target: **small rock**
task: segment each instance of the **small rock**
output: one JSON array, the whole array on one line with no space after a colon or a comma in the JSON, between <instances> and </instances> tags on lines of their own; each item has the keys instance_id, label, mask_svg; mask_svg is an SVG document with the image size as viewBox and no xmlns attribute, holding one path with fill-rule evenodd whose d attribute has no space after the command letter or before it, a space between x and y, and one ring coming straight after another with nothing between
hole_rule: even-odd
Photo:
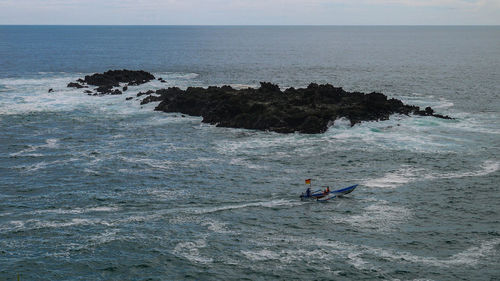
<instances>
[{"instance_id":1,"label":"small rock","mask_svg":"<svg viewBox=\"0 0 500 281\"><path fill-rule=\"evenodd\" d=\"M48 91L48 93L52 93L54 91L51 87Z\"/></svg>"},{"instance_id":2,"label":"small rock","mask_svg":"<svg viewBox=\"0 0 500 281\"><path fill-rule=\"evenodd\" d=\"M130 100L134 98L132 97L127 97L126 100Z\"/></svg>"},{"instance_id":3,"label":"small rock","mask_svg":"<svg viewBox=\"0 0 500 281\"><path fill-rule=\"evenodd\" d=\"M106 85L108 86L101 86L96 89L97 92L102 94L106 94L110 93L113 87L110 85Z\"/></svg>"},{"instance_id":4,"label":"small rock","mask_svg":"<svg viewBox=\"0 0 500 281\"><path fill-rule=\"evenodd\" d=\"M156 92L152 90L148 90L147 92L140 92L135 96L139 97L143 95L150 95Z\"/></svg>"},{"instance_id":5,"label":"small rock","mask_svg":"<svg viewBox=\"0 0 500 281\"><path fill-rule=\"evenodd\" d=\"M71 82L66 86L69 87L76 88L81 89L79 88L84 88L84 86L79 84L80 83Z\"/></svg>"}]
</instances>

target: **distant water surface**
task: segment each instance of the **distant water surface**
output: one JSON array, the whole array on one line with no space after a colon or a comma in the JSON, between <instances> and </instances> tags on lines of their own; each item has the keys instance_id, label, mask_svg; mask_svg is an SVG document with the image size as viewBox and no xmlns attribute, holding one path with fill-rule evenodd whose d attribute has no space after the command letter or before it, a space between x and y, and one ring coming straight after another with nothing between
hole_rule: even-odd
<instances>
[{"instance_id":1,"label":"distant water surface","mask_svg":"<svg viewBox=\"0 0 500 281\"><path fill-rule=\"evenodd\" d=\"M113 26L0 26L0 280L16 280L19 273L22 280L222 280L247 278L253 280L374 280L497 280L500 276L500 112L500 27L321 27L287 26L279 27ZM258 86L259 81L270 81L285 87L306 87L310 82L330 83L350 91L379 91L414 105L433 107L438 113L454 116L457 120L442 120L429 117L393 116L389 121L364 123L352 127L340 119L325 133L320 135L280 134L202 125L201 118L153 112L154 104L141 106L139 100L124 101L141 91L170 86L186 87L230 84L235 87ZM67 83L90 73L122 68L143 69L167 80L132 87L121 96L91 97L66 87ZM313 188L338 188L357 183L361 186L349 196L322 204L299 201L306 177L313 179Z\"/></svg>"}]
</instances>

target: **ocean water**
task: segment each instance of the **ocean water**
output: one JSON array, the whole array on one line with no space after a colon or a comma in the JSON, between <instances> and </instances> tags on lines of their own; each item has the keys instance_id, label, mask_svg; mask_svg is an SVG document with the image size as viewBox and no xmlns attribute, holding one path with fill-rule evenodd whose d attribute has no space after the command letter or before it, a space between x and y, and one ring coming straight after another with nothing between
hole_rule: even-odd
<instances>
[{"instance_id":1,"label":"ocean water","mask_svg":"<svg viewBox=\"0 0 500 281\"><path fill-rule=\"evenodd\" d=\"M500 280L500 27L164 27L0 26L0 280L45 280L376 280ZM156 104L140 105L139 99L125 100L140 91L168 86L186 87L230 84L236 87L257 86L259 81L271 81L285 87L327 82L350 91L379 91L414 105L433 107L439 113L454 116L455 120L396 115L384 122L366 122L352 127L340 119L324 134L310 135L277 133L215 127L201 123L201 118L152 111ZM147 70L168 81L165 85L156 81L132 87L122 96L89 97L78 90L66 88L67 83L87 74L122 68ZM360 185L351 195L324 203L300 202L305 178L313 178L313 187Z\"/></svg>"}]
</instances>

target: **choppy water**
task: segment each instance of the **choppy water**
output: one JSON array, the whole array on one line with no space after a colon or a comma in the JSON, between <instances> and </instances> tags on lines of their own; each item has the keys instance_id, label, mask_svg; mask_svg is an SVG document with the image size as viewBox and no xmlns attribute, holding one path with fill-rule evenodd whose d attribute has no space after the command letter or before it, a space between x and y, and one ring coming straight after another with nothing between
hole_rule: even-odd
<instances>
[{"instance_id":1,"label":"choppy water","mask_svg":"<svg viewBox=\"0 0 500 281\"><path fill-rule=\"evenodd\" d=\"M22 280L104 280L239 279L430 280L498 280L500 276L500 158L500 27L0 27L0 280L15 280L20 273ZM90 97L65 87L67 83L89 73L124 67L151 71L167 80L167 86L256 85L261 79L287 86L303 86L312 81L331 83L349 90L380 91L411 104L433 107L437 112L454 116L456 121L422 117L395 116L384 122L366 122L351 128L341 119L323 135L281 134L208 126L200 118L153 112L154 104L140 106L138 100L124 101L141 90L166 86L156 81L132 88L122 96ZM341 187L357 183L361 185L351 196L321 204L300 201L297 196L304 190L303 179L314 178L313 184Z\"/></svg>"}]
</instances>

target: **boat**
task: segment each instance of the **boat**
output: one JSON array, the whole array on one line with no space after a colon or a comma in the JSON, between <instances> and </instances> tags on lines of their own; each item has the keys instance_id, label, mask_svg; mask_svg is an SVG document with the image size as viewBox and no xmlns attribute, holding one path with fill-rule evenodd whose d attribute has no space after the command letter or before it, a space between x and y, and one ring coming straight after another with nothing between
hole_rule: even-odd
<instances>
[{"instance_id":1,"label":"boat","mask_svg":"<svg viewBox=\"0 0 500 281\"><path fill-rule=\"evenodd\" d=\"M327 192L321 190L317 190L313 192L311 192L308 196L305 192L300 195L301 200L316 200L320 202L325 202L336 197L341 197L354 191L354 189L359 185L357 184L351 186L336 190Z\"/></svg>"}]
</instances>

